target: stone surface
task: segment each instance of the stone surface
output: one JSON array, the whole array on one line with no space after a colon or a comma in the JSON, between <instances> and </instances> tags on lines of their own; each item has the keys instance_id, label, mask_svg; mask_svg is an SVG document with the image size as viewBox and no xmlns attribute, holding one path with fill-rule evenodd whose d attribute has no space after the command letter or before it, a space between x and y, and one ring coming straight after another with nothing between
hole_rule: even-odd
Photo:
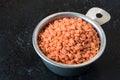
<instances>
[{"instance_id":1,"label":"stone surface","mask_svg":"<svg viewBox=\"0 0 120 80\"><path fill-rule=\"evenodd\" d=\"M120 39L120 12L119 7L120 9L120 4L119 0L69 0L0 0L0 80L119 80L120 78L120 43L119 45ZM33 48L31 39L32 37L32 33L35 27L38 23L41 20L45 17L53 13L64 11L72 11L81 13L86 14L87 10L95 6L100 7L106 10L110 13L112 17L111 21L103 25L102 26L106 34L107 40L107 45L104 53L99 60L97 60L94 64L89 67L91 67L88 71L84 73L79 76L73 77L63 77L55 74L48 70L44 65L39 57L36 53Z\"/></svg>"}]
</instances>

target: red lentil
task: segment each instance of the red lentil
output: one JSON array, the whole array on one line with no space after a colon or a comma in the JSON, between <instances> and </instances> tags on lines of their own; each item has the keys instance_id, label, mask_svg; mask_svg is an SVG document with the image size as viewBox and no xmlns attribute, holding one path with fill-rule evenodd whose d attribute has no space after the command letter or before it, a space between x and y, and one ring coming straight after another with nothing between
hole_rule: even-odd
<instances>
[{"instance_id":1,"label":"red lentil","mask_svg":"<svg viewBox=\"0 0 120 80\"><path fill-rule=\"evenodd\" d=\"M94 57L97 53L100 47L100 40L97 32L90 23L89 23L85 21L80 18L75 18L75 17L73 18L65 18L56 20L51 23L47 26L46 26L45 30L39 33L38 39L38 43L39 47L46 56L51 59L58 62L65 64L79 64L87 61Z\"/></svg>"}]
</instances>

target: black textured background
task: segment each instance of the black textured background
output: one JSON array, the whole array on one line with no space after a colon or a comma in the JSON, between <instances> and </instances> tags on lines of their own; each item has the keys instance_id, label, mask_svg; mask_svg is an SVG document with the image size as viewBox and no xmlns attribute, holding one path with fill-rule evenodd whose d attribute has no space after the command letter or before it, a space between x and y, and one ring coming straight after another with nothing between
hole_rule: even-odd
<instances>
[{"instance_id":1,"label":"black textured background","mask_svg":"<svg viewBox=\"0 0 120 80\"><path fill-rule=\"evenodd\" d=\"M120 0L0 0L0 80L120 80ZM106 10L110 13L112 17L111 21L103 25L102 26L106 34L107 40L107 46L105 51L101 58L98 60L92 65L91 64L91 69L84 73L79 76L73 77L65 77L59 76L49 71L44 65L39 57L36 53L33 48L31 38L32 40L32 33L35 27L41 19L53 13L63 11L72 11L81 13L85 14L88 10L89 9L95 6L100 7Z\"/></svg>"}]
</instances>

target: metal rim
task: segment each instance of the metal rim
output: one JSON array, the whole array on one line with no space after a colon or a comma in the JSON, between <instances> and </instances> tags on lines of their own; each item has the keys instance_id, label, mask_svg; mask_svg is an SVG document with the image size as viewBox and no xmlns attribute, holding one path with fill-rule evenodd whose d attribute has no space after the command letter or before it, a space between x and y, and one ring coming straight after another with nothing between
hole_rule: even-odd
<instances>
[{"instance_id":1,"label":"metal rim","mask_svg":"<svg viewBox=\"0 0 120 80\"><path fill-rule=\"evenodd\" d=\"M105 34L103 30L99 24L93 20L82 14L74 12L60 12L58 13L57 13L50 15L49 16L45 18L40 22L39 23L34 30L33 34L32 39L33 46L38 55L44 60L50 64L56 66L64 68L74 68L86 66L92 63L98 59L103 53L106 45L106 38ZM94 56L91 60L84 62L80 64L77 64L71 65L59 63L50 59L44 55L40 49L39 48L37 43L37 39L40 28L42 28L41 25L42 25L47 21L55 17L60 16L61 15L72 15L74 17L82 18L84 20L92 24L93 26L97 31L99 35L101 42L100 49L96 55L97 56Z\"/></svg>"}]
</instances>

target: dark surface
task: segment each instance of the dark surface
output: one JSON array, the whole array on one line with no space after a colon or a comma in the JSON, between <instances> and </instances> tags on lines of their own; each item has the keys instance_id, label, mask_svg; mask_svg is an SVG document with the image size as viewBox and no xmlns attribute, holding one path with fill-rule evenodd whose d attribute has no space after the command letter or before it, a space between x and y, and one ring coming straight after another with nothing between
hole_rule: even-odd
<instances>
[{"instance_id":1,"label":"dark surface","mask_svg":"<svg viewBox=\"0 0 120 80\"><path fill-rule=\"evenodd\" d=\"M120 80L120 8L120 1L118 0L0 0L0 80ZM102 26L106 34L107 40L107 46L104 53L101 58L94 63L88 71L76 77L63 77L56 75L48 70L44 65L39 57L36 53L33 48L31 39L32 37L32 33L35 27L41 19L53 13L63 11L72 11L81 13L85 14L88 10L89 9L95 6L100 7L106 10L110 13L112 17L111 21L103 25Z\"/></svg>"}]
</instances>

